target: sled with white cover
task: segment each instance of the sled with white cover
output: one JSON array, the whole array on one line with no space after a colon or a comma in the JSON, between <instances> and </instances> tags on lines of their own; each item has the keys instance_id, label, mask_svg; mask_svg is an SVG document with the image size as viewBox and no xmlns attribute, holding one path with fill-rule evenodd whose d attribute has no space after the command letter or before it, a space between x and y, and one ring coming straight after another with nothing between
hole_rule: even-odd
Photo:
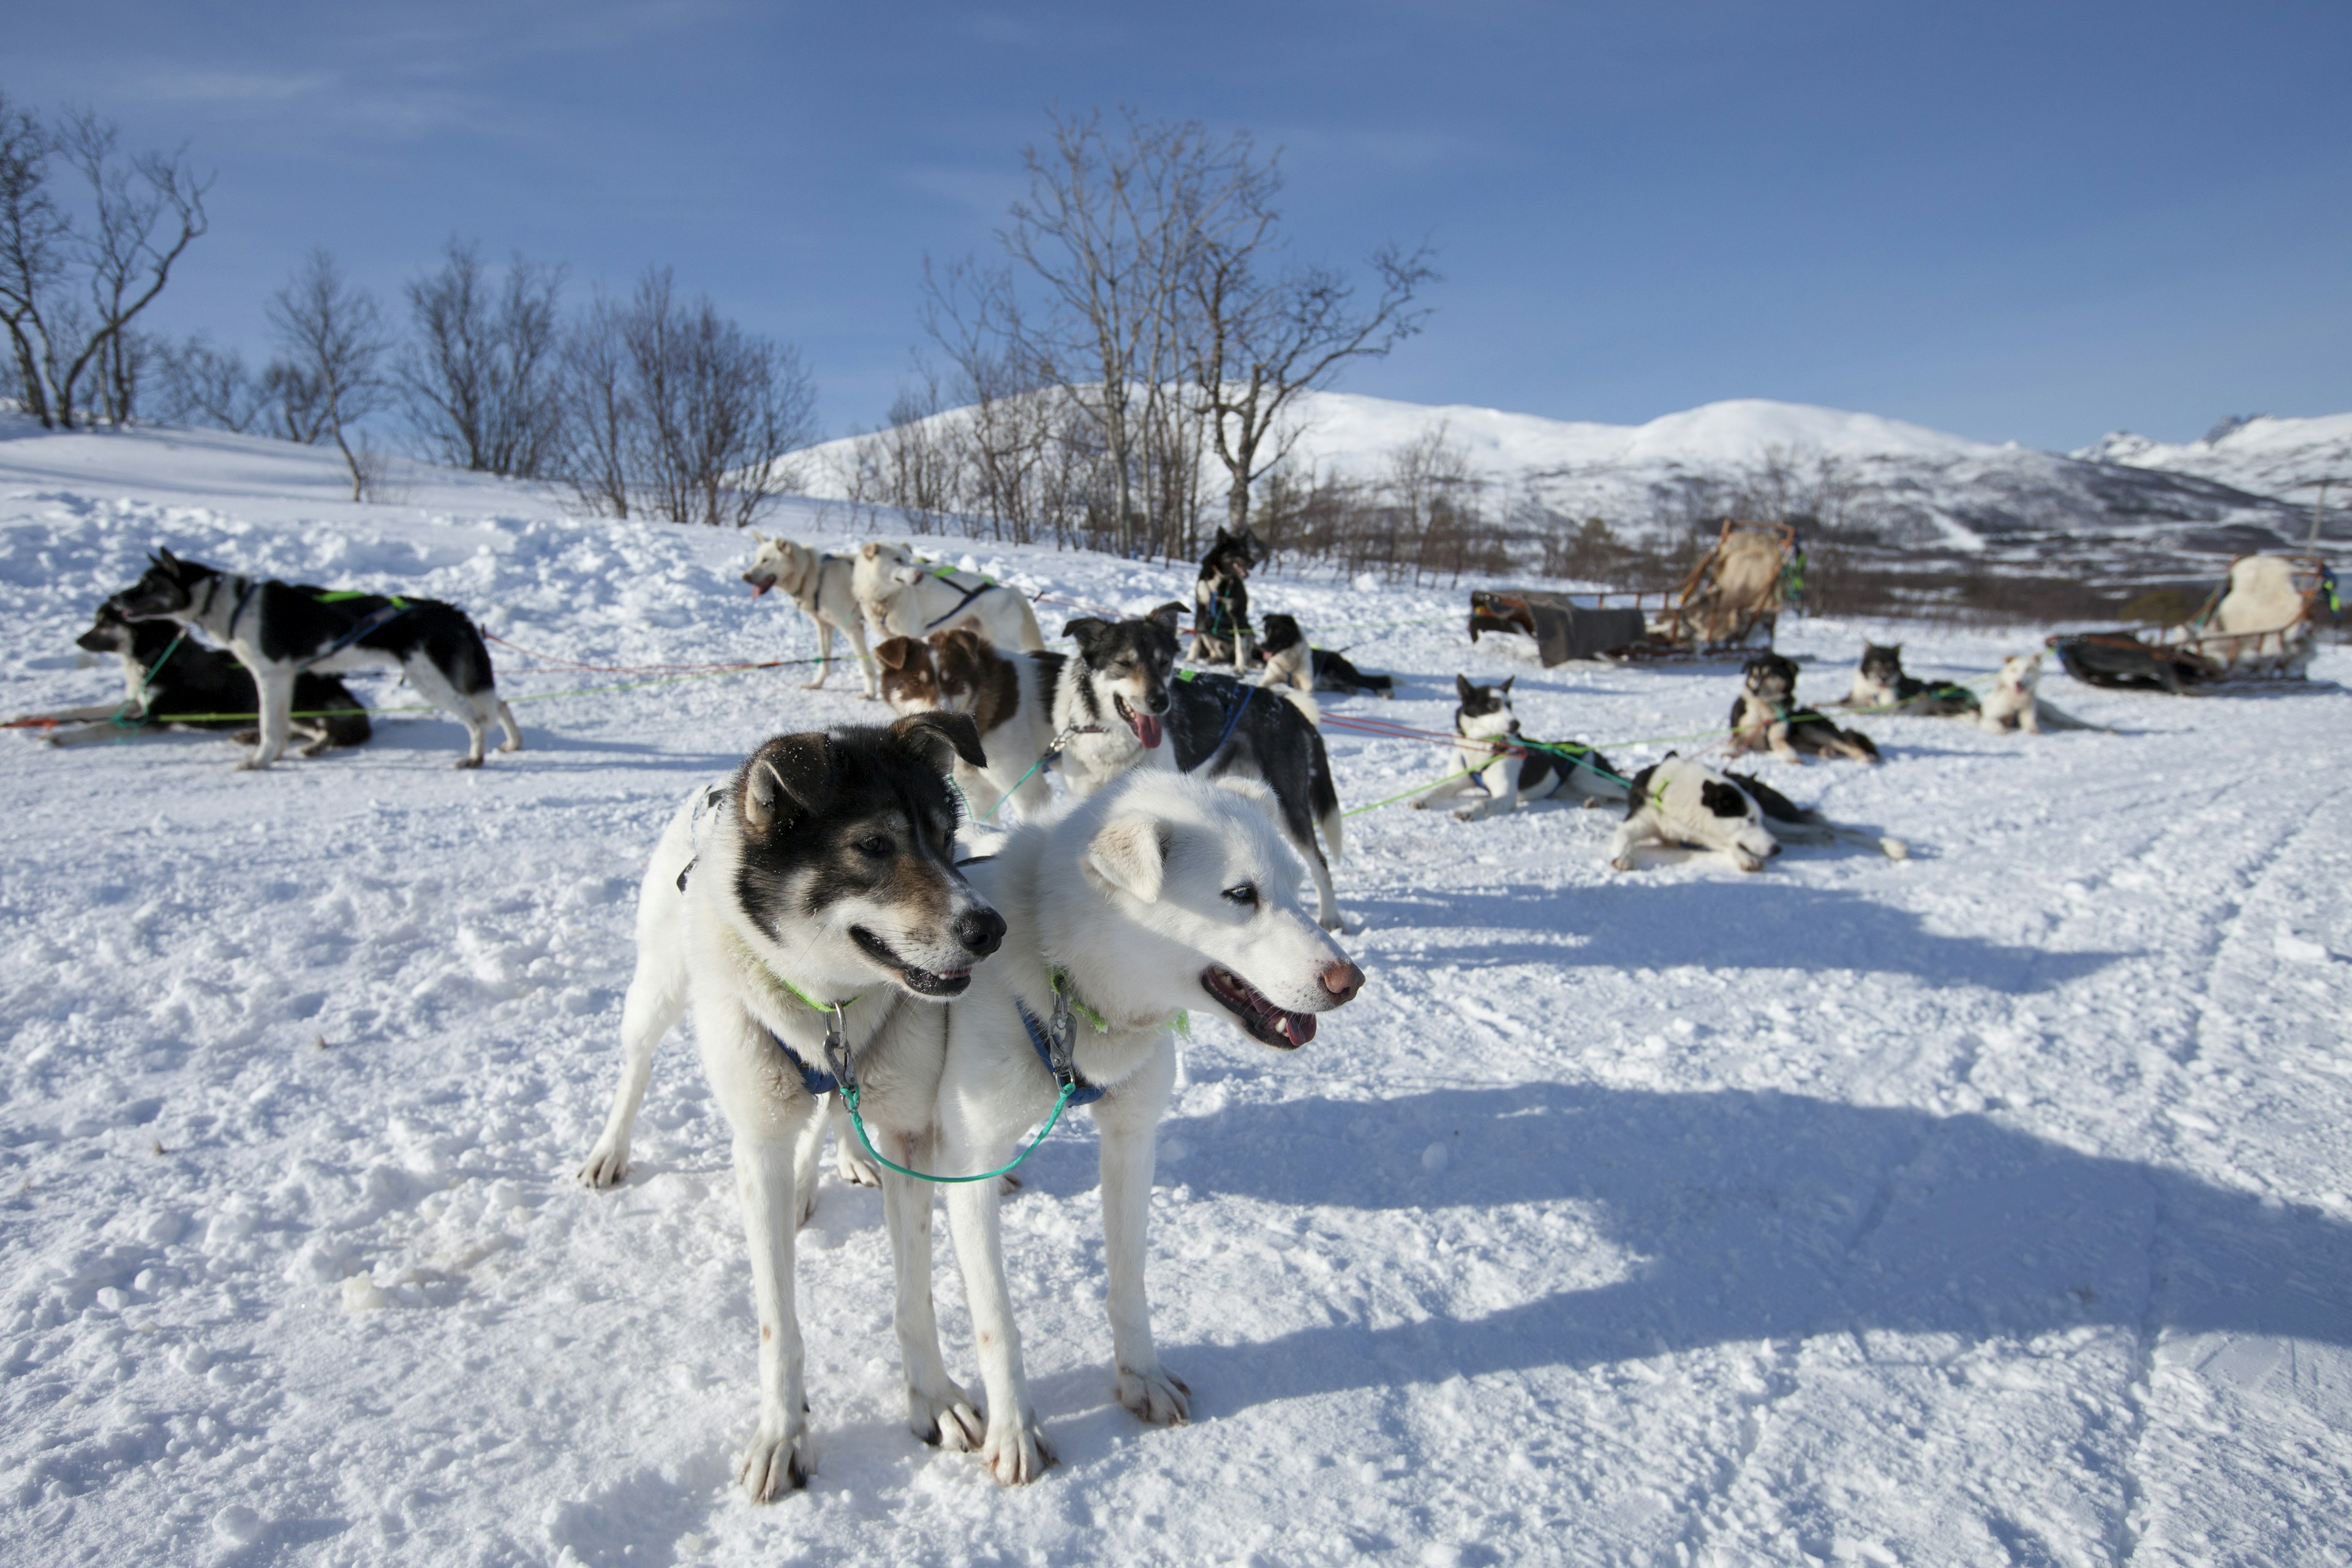
<instances>
[{"instance_id":1,"label":"sled with white cover","mask_svg":"<svg viewBox=\"0 0 2352 1568\"><path fill-rule=\"evenodd\" d=\"M2255 679L2302 679L2316 649L2316 614L2321 605L2337 607L2334 576L2317 555L2248 555L2234 559L2224 580L2190 621L2147 637L2126 631L2078 634L2050 640L2070 675L2087 683L2108 687L2150 687L2173 692Z\"/></svg>"},{"instance_id":2,"label":"sled with white cover","mask_svg":"<svg viewBox=\"0 0 2352 1568\"><path fill-rule=\"evenodd\" d=\"M1779 613L1800 592L1803 558L1795 527L1782 523L1727 520L1717 542L1675 588L1660 591L1568 592L1514 589L1474 590L1469 627L1474 643L1483 631L1516 631L1535 639L1547 667L1572 658L1673 659L1745 652L1770 647Z\"/></svg>"}]
</instances>

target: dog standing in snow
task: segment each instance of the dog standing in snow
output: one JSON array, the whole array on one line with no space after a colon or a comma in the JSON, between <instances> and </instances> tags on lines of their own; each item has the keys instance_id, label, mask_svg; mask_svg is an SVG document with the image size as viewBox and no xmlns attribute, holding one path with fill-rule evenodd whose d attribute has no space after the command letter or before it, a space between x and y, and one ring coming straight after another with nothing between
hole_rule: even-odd
<instances>
[{"instance_id":1,"label":"dog standing in snow","mask_svg":"<svg viewBox=\"0 0 2352 1568\"><path fill-rule=\"evenodd\" d=\"M257 749L236 765L240 771L265 769L281 756L289 740L297 678L306 669L325 675L369 666L394 666L424 699L455 716L467 729L469 748L456 765L467 769L482 765L487 732L494 721L505 731L501 752L519 752L523 741L510 710L496 691L494 670L479 628L461 610L439 601L328 590L233 575L160 550L138 583L108 599L107 605L128 621L163 620L195 628L236 656L254 679L258 693L259 729Z\"/></svg>"},{"instance_id":2,"label":"dog standing in snow","mask_svg":"<svg viewBox=\"0 0 2352 1568\"><path fill-rule=\"evenodd\" d=\"M1874 742L1858 731L1840 728L1820 712L1798 708L1793 698L1799 667L1784 656L1768 651L1753 656L1744 667L1742 689L1730 709L1731 754L1768 749L1783 761L1801 763L1808 754L1875 763L1881 760Z\"/></svg>"},{"instance_id":3,"label":"dog standing in snow","mask_svg":"<svg viewBox=\"0 0 2352 1568\"><path fill-rule=\"evenodd\" d=\"M2039 734L2045 725L2052 730L2097 731L2105 728L2068 715L2039 697L2038 684L2042 669L2043 653L2011 656L2003 661L1991 690L1983 700L1978 721L1981 727L1998 733L2016 730Z\"/></svg>"},{"instance_id":4,"label":"dog standing in snow","mask_svg":"<svg viewBox=\"0 0 2352 1568\"><path fill-rule=\"evenodd\" d=\"M1192 659L1196 662L1230 662L1236 675L1245 674L1254 657L1255 637L1250 620L1246 578L1264 555L1264 545L1249 528L1234 534L1222 526L1201 563L1195 585Z\"/></svg>"},{"instance_id":5,"label":"dog standing in snow","mask_svg":"<svg viewBox=\"0 0 2352 1568\"><path fill-rule=\"evenodd\" d=\"M992 860L970 868L973 885L1007 920L1005 948L945 1012L909 1012L904 1025L945 1035L938 1104L939 1155L948 1174L993 1171L1012 1159L1023 1132L1045 1120L1066 1083L1072 1104L1087 1103L1099 1129L1107 1300L1118 1401L1148 1423L1180 1424L1189 1417L1189 1390L1160 1361L1151 1333L1144 1279L1157 1128L1169 1105L1177 1066L1170 1026L1184 1011L1213 1010L1259 1043L1287 1052L1315 1038L1318 1016L1354 998L1365 976L1310 918L1299 897L1302 867L1275 825L1275 803L1261 784L1135 770L1056 818L1019 826ZM1000 1483L1032 1481L1053 1458L1030 1396L1004 1264L995 1181L951 1185L947 1201L987 1400L982 1458ZM900 1279L902 1315L929 1322L929 1281ZM913 1260L927 1249L909 1246L893 1256Z\"/></svg>"},{"instance_id":6,"label":"dog standing in snow","mask_svg":"<svg viewBox=\"0 0 2352 1568\"><path fill-rule=\"evenodd\" d=\"M1755 872L1781 850L1781 841L1812 844L1844 843L1876 849L1894 860L1909 858L1905 841L1831 822L1817 812L1801 807L1750 776L1725 773L1670 752L1666 758L1635 774L1630 784L1626 818L1612 837L1609 848L1610 864L1622 872L1636 868L1636 848L1648 843L1726 856L1743 871Z\"/></svg>"},{"instance_id":7,"label":"dog standing in snow","mask_svg":"<svg viewBox=\"0 0 2352 1568\"><path fill-rule=\"evenodd\" d=\"M781 588L816 627L820 642L819 670L815 679L803 684L803 689L822 689L829 676L836 631L845 637L856 657L864 683L864 696L877 697L877 678L869 650L864 617L854 591L854 563L851 558L822 552L781 536L771 538L754 532L755 548L751 566L741 576L753 589L755 600L771 588Z\"/></svg>"},{"instance_id":8,"label":"dog standing in snow","mask_svg":"<svg viewBox=\"0 0 2352 1568\"><path fill-rule=\"evenodd\" d=\"M920 638L938 631L968 625L999 647L1042 652L1045 645L1028 598L1019 591L959 569L917 562L907 545L877 542L863 544L854 563L854 592L861 611L886 634Z\"/></svg>"},{"instance_id":9,"label":"dog standing in snow","mask_svg":"<svg viewBox=\"0 0 2352 1568\"><path fill-rule=\"evenodd\" d=\"M925 1168L940 1058L935 1031L877 1035L898 1008L959 995L1003 939L1005 922L955 867L956 812L945 784L950 754L976 764L982 757L968 717L924 713L887 727L778 736L763 744L723 784L697 789L676 813L650 858L638 897L636 963L623 1011L624 1069L604 1130L580 1174L590 1186L615 1185L627 1173L631 1129L648 1085L655 1046L689 1005L707 1080L730 1125L759 1320L760 1419L739 1475L755 1502L803 1485L812 1469L794 1295L794 1234L813 1207L823 1100L847 1070L863 1088L862 1113L881 1147L902 1163ZM951 1384L920 1394L933 1425L966 1402ZM908 1203L895 1175L885 1177L886 1204Z\"/></svg>"},{"instance_id":10,"label":"dog standing in snow","mask_svg":"<svg viewBox=\"0 0 2352 1568\"><path fill-rule=\"evenodd\" d=\"M1053 695L1066 660L1058 651L1005 655L969 627L957 627L921 640L896 637L877 646L883 700L898 714L934 711L965 713L973 719L988 763L979 768L958 759L954 775L977 817L1003 826L1000 804L1010 793L1018 800L1022 816L1031 816L1049 806L1053 795L1041 763L1053 740Z\"/></svg>"},{"instance_id":11,"label":"dog standing in snow","mask_svg":"<svg viewBox=\"0 0 2352 1568\"><path fill-rule=\"evenodd\" d=\"M1458 706L1455 713L1457 773L1411 802L1413 809L1424 809L1483 785L1485 799L1454 813L1457 820L1468 821L1515 811L1524 803L1547 798L1564 788L1591 804L1625 800L1627 788L1607 757L1590 748L1530 749L1524 744L1510 697L1515 676L1494 687L1477 686L1457 674Z\"/></svg>"}]
</instances>

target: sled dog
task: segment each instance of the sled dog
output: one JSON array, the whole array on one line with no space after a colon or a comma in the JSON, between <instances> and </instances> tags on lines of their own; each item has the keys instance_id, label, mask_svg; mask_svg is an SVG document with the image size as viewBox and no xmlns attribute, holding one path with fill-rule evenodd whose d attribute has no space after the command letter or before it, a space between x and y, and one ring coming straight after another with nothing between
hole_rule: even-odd
<instances>
[{"instance_id":1,"label":"sled dog","mask_svg":"<svg viewBox=\"0 0 2352 1568\"><path fill-rule=\"evenodd\" d=\"M1257 1042L1286 1052L1315 1038L1318 1016L1354 998L1365 976L1310 918L1298 895L1301 866L1275 826L1273 800L1256 781L1184 776L1137 769L1056 817L1019 826L992 860L970 868L973 885L1007 920L1005 948L944 1013L945 1066L938 1094L938 1154L947 1173L972 1173L1003 1166L1069 1084L1072 1104L1087 1103L1099 1129L1107 1295L1118 1401L1154 1425L1187 1421L1190 1390L1160 1359L1151 1335L1144 1279L1156 1131L1169 1103L1176 1067L1171 1024L1181 1013L1221 1015ZM998 1220L998 1183L954 1184L946 1199L987 1399L982 1458L1000 1483L1027 1482L1053 1461L1025 1383L1020 1332L1013 1318ZM920 1289L911 1315L929 1320L928 1281L901 1281L902 1300Z\"/></svg>"},{"instance_id":2,"label":"sled dog","mask_svg":"<svg viewBox=\"0 0 2352 1568\"><path fill-rule=\"evenodd\" d=\"M1306 861L1318 890L1320 921L1336 931L1341 922L1327 859L1315 837L1318 827L1332 861L1342 852L1342 822L1325 747L1305 693L1264 691L1220 673L1176 674L1175 663L1181 604L1170 603L1145 617L1112 623L1091 617L1074 618L1064 628L1078 647L1061 669L1053 709L1055 740L1066 737L1061 764L1075 794L1086 795L1136 766L1258 778L1273 791L1286 835Z\"/></svg>"},{"instance_id":3,"label":"sled dog","mask_svg":"<svg viewBox=\"0 0 2352 1568\"><path fill-rule=\"evenodd\" d=\"M1625 800L1628 789L1606 756L1590 748L1565 744L1554 750L1522 749L1520 725L1511 707L1512 676L1495 687L1477 686L1457 674L1455 776L1449 777L1412 801L1413 809L1424 809L1483 785L1486 798L1454 812L1455 819L1467 821L1515 811L1524 803L1547 798L1564 788L1590 804Z\"/></svg>"},{"instance_id":4,"label":"sled dog","mask_svg":"<svg viewBox=\"0 0 2352 1568\"><path fill-rule=\"evenodd\" d=\"M197 630L235 655L258 687L259 726L257 748L236 765L240 770L266 769L282 754L291 736L297 680L301 672L335 673L372 665L396 667L424 699L456 717L467 729L469 748L456 765L468 769L482 764L487 733L493 721L504 730L503 752L520 751L523 742L511 712L497 693L491 660L478 627L460 610L441 601L341 592L229 574L160 550L139 582L106 601L127 621L165 620Z\"/></svg>"},{"instance_id":5,"label":"sled dog","mask_svg":"<svg viewBox=\"0 0 2352 1568\"><path fill-rule=\"evenodd\" d=\"M1255 652L1263 666L1258 684L1270 687L1286 685L1303 692L1323 691L1345 694L1367 690L1387 700L1394 697L1394 679L1389 675L1360 671L1339 652L1311 647L1294 616L1272 612L1264 618L1265 635Z\"/></svg>"},{"instance_id":6,"label":"sled dog","mask_svg":"<svg viewBox=\"0 0 2352 1568\"><path fill-rule=\"evenodd\" d=\"M53 724L77 724L79 728L49 731L51 744L69 746L125 739L143 730L232 731L239 743L251 744L258 731L246 727L258 710L254 679L235 658L197 642L193 633L163 621L129 622L110 605L101 605L91 627L76 641L87 652L117 656L125 689L124 700L39 716ZM329 748L362 745L373 731L364 706L339 678L305 672L296 678L291 726L298 756L311 757Z\"/></svg>"},{"instance_id":7,"label":"sled dog","mask_svg":"<svg viewBox=\"0 0 2352 1568\"><path fill-rule=\"evenodd\" d=\"M882 668L882 698L894 712L957 711L972 717L989 763L980 769L958 760L954 774L977 820L997 826L1011 826L1000 805L1009 794L1018 801L1022 817L1031 816L1049 806L1052 795L1042 763L1052 740L1052 696L1066 657L1055 651L1005 656L969 627L957 627L921 640L896 637L875 649Z\"/></svg>"},{"instance_id":8,"label":"sled dog","mask_svg":"<svg viewBox=\"0 0 2352 1568\"><path fill-rule=\"evenodd\" d=\"M867 699L877 696L877 675L869 650L866 627L854 590L854 564L852 558L824 553L781 536L771 538L754 532L755 548L751 564L741 578L753 588L755 600L772 587L782 590L815 626L820 643L819 669L815 679L803 684L803 689L821 689L830 676L835 632L845 637L856 659Z\"/></svg>"},{"instance_id":9,"label":"sled dog","mask_svg":"<svg viewBox=\"0 0 2352 1568\"><path fill-rule=\"evenodd\" d=\"M934 563L918 563L907 546L876 542L863 545L855 562L854 590L860 608L885 634L918 637L959 626L970 626L1000 647L1040 652L1045 646L1028 597L1018 590L993 583L974 574Z\"/></svg>"},{"instance_id":10,"label":"sled dog","mask_svg":"<svg viewBox=\"0 0 2352 1568\"><path fill-rule=\"evenodd\" d=\"M1245 674L1254 659L1255 637L1250 621L1246 579L1265 553L1262 542L1248 527L1234 534L1222 526L1201 564L1195 585L1192 642L1189 657L1195 662L1230 662L1236 675Z\"/></svg>"},{"instance_id":11,"label":"sled dog","mask_svg":"<svg viewBox=\"0 0 2352 1568\"><path fill-rule=\"evenodd\" d=\"M1946 683L1933 683L1907 675L1902 668L1902 645L1866 644L1846 698L1840 706L1893 711L1915 716L1974 718L1979 710L1979 699L1966 689Z\"/></svg>"},{"instance_id":12,"label":"sled dog","mask_svg":"<svg viewBox=\"0 0 2352 1568\"><path fill-rule=\"evenodd\" d=\"M1635 869L1637 847L1649 843L1726 855L1743 871L1755 872L1781 850L1781 841L1804 844L1846 843L1876 849L1893 859L1906 859L1910 851L1903 840L1833 823L1810 808L1801 807L1750 775L1722 773L1671 752L1664 759L1635 774L1630 784L1626 818L1612 837L1609 848L1610 864L1621 872Z\"/></svg>"},{"instance_id":13,"label":"sled dog","mask_svg":"<svg viewBox=\"0 0 2352 1568\"><path fill-rule=\"evenodd\" d=\"M1992 689L1983 701L1979 718L1980 727L1999 733L2015 730L2039 734L2045 726L2051 730L2103 731L2106 728L2070 716L2038 695L2038 682L2042 670L2043 653L2011 656L2004 660Z\"/></svg>"},{"instance_id":14,"label":"sled dog","mask_svg":"<svg viewBox=\"0 0 2352 1568\"><path fill-rule=\"evenodd\" d=\"M1767 749L1784 761L1801 763L1808 754L1876 763L1881 760L1875 745L1859 731L1840 728L1818 711L1797 709L1794 700L1798 666L1784 656L1768 651L1753 656L1745 666L1743 689L1730 708L1731 754Z\"/></svg>"},{"instance_id":15,"label":"sled dog","mask_svg":"<svg viewBox=\"0 0 2352 1568\"><path fill-rule=\"evenodd\" d=\"M730 1124L759 1321L760 1419L739 1475L752 1500L769 1500L811 1474L793 1279L794 1233L813 1209L823 1096L850 1069L864 1090L863 1117L883 1145L925 1159L940 1058L922 1031L877 1037L895 1009L961 994L1003 938L1006 923L954 866L955 811L945 784L949 753L977 763L982 754L968 718L923 713L887 726L777 736L761 745L727 782L697 789L677 811L655 849L641 885L636 918L637 956L623 1014L624 1068L605 1128L579 1174L591 1186L612 1186L626 1175L632 1126L646 1089L655 1046L688 1006L707 1079ZM961 1391L928 1390L942 1414L957 1405Z\"/></svg>"}]
</instances>

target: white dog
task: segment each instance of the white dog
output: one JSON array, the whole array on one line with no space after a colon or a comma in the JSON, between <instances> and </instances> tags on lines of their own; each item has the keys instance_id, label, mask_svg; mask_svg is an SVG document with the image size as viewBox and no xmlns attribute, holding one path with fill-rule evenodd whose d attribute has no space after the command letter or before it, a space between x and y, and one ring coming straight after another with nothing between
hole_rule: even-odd
<instances>
[{"instance_id":1,"label":"white dog","mask_svg":"<svg viewBox=\"0 0 2352 1568\"><path fill-rule=\"evenodd\" d=\"M907 545L875 542L862 545L855 564L854 591L861 610L887 634L920 638L938 631L968 625L1000 647L1042 652L1045 645L1027 596L1019 591L957 569L917 562Z\"/></svg>"},{"instance_id":2,"label":"white dog","mask_svg":"<svg viewBox=\"0 0 2352 1568\"><path fill-rule=\"evenodd\" d=\"M626 1175L632 1124L646 1093L655 1047L688 1005L709 1084L729 1123L759 1319L760 1420L740 1471L751 1500L767 1501L810 1474L801 1344L794 1305L794 1232L812 1209L823 1097L848 1072L863 1086L863 1116L903 1164L927 1157L940 1060L937 1030L880 1033L905 997L945 999L968 986L973 964L997 949L1005 923L954 867L955 813L944 782L949 751L977 762L980 752L968 717L926 713L887 727L781 736L768 742L724 784L697 790L675 815L650 860L638 897L636 964L623 1010L624 1070L605 1128L580 1174L592 1186L614 1185ZM930 1383L923 1394L942 1417L965 1405L961 1391ZM901 1331L933 1342L937 1331L903 1323Z\"/></svg>"},{"instance_id":3,"label":"white dog","mask_svg":"<svg viewBox=\"0 0 2352 1568\"><path fill-rule=\"evenodd\" d=\"M870 699L877 696L877 675L870 654L865 623L855 592L855 565L851 558L821 552L781 536L771 538L754 532L755 549L751 565L741 576L753 588L755 599L773 586L783 591L816 627L820 641L820 668L815 679L803 685L805 689L822 689L830 674L835 632L845 636L856 656L864 682L864 695Z\"/></svg>"},{"instance_id":4,"label":"white dog","mask_svg":"<svg viewBox=\"0 0 2352 1568\"><path fill-rule=\"evenodd\" d=\"M1626 818L1610 840L1610 864L1622 872L1636 868L1635 849L1647 843L1726 855L1743 871L1755 872L1781 850L1780 839L1805 844L1846 843L1876 849L1892 859L1907 859L1910 851L1903 840L1831 822L1816 812L1798 805L1753 777L1721 773L1695 760L1673 754L1635 774L1631 783Z\"/></svg>"},{"instance_id":5,"label":"white dog","mask_svg":"<svg viewBox=\"0 0 2352 1568\"><path fill-rule=\"evenodd\" d=\"M1006 946L946 1012L946 1064L938 1100L938 1153L946 1173L977 1173L1003 1167L1069 1084L1074 1103L1087 1101L1099 1129L1107 1293L1118 1400L1146 1421L1167 1425L1189 1418L1189 1390L1161 1364L1150 1331L1143 1271L1157 1128L1170 1100L1176 1065L1171 1024L1181 1013L1213 1009L1257 1041L1287 1051L1314 1038L1318 1016L1353 998L1365 977L1319 927L1298 894L1305 868L1276 826L1273 795L1253 780L1215 781L1149 769L1129 772L1056 818L1017 827L993 860L971 867L973 883L1008 919ZM947 1200L987 1399L982 1459L1001 1483L1030 1481L1052 1460L1028 1392L999 1233L997 1182L951 1185ZM900 1281L906 1315L929 1319L928 1282Z\"/></svg>"},{"instance_id":6,"label":"white dog","mask_svg":"<svg viewBox=\"0 0 2352 1568\"><path fill-rule=\"evenodd\" d=\"M2105 728L2071 716L2039 697L2038 688L2044 655L2040 652L2006 658L1990 693L1982 700L1979 716L1979 727L1997 732L2017 730L2038 734L2045 726L2053 730L2102 731Z\"/></svg>"}]
</instances>

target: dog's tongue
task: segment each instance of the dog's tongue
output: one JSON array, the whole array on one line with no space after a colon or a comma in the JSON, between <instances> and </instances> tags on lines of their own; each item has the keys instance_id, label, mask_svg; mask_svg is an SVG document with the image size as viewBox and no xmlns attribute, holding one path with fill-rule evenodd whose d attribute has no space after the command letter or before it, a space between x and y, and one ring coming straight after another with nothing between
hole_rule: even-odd
<instances>
[{"instance_id":1,"label":"dog's tongue","mask_svg":"<svg viewBox=\"0 0 2352 1568\"><path fill-rule=\"evenodd\" d=\"M1142 746L1147 750L1159 748L1162 739L1162 725L1157 717L1138 711L1134 716L1134 727Z\"/></svg>"},{"instance_id":2,"label":"dog's tongue","mask_svg":"<svg viewBox=\"0 0 2352 1568\"><path fill-rule=\"evenodd\" d=\"M752 586L755 600L765 593L771 584L764 583L753 583Z\"/></svg>"},{"instance_id":3,"label":"dog's tongue","mask_svg":"<svg viewBox=\"0 0 2352 1568\"><path fill-rule=\"evenodd\" d=\"M1313 1015L1286 1012L1278 1021L1277 1029L1296 1046L1303 1046L1313 1039L1317 1032L1317 1020Z\"/></svg>"}]
</instances>

